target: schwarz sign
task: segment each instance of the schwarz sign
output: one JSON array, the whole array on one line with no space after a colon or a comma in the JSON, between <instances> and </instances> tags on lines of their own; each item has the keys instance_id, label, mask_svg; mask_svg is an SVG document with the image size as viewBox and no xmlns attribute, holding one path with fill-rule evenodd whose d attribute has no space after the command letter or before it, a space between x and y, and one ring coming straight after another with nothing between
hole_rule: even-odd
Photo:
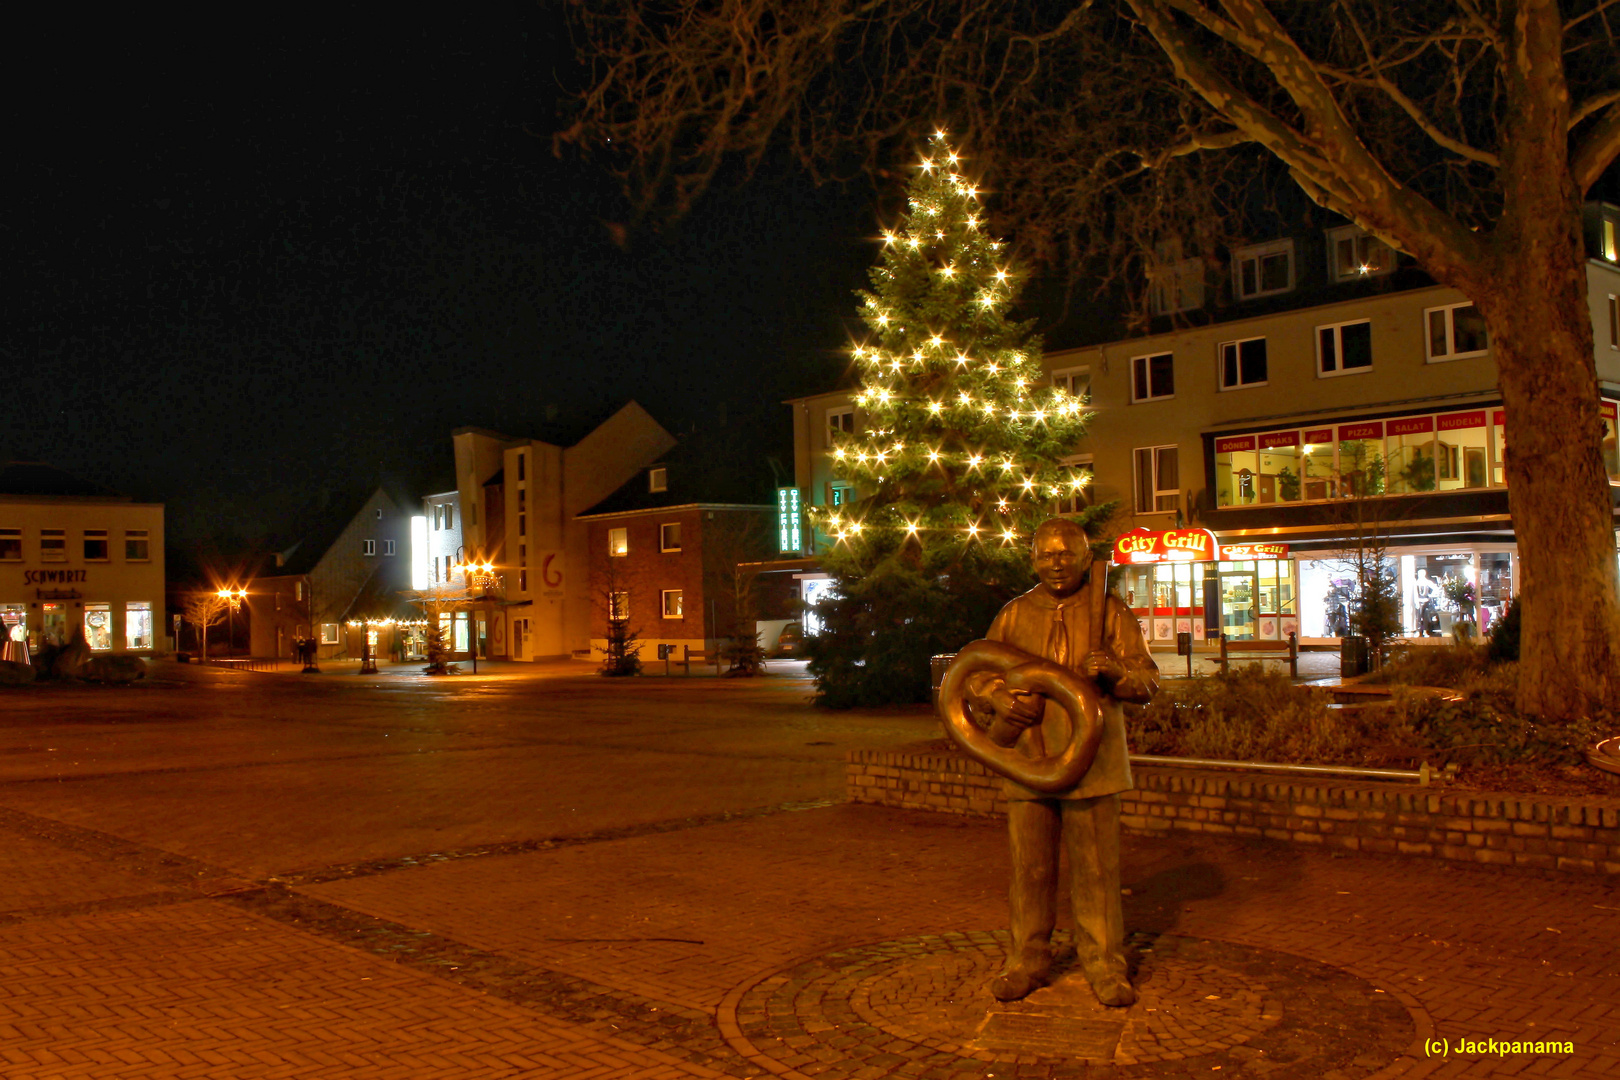
<instances>
[{"instance_id":1,"label":"schwarz sign","mask_svg":"<svg viewBox=\"0 0 1620 1080\"><path fill-rule=\"evenodd\" d=\"M86 583L86 570L24 570L25 585L30 585L52 583Z\"/></svg>"}]
</instances>

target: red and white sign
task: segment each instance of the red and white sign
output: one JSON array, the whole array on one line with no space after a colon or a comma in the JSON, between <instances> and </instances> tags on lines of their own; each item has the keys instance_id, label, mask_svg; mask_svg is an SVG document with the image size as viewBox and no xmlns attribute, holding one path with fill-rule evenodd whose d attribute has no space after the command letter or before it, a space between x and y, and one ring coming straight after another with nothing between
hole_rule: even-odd
<instances>
[{"instance_id":1,"label":"red and white sign","mask_svg":"<svg viewBox=\"0 0 1620 1080\"><path fill-rule=\"evenodd\" d=\"M1229 436L1215 439L1215 453L1252 452L1256 447L1256 441L1254 436Z\"/></svg>"},{"instance_id":2,"label":"red and white sign","mask_svg":"<svg viewBox=\"0 0 1620 1080\"><path fill-rule=\"evenodd\" d=\"M1252 544L1220 545L1220 560L1225 561L1245 561L1281 559L1288 557L1289 544L1256 543Z\"/></svg>"},{"instance_id":3,"label":"red and white sign","mask_svg":"<svg viewBox=\"0 0 1620 1080\"><path fill-rule=\"evenodd\" d=\"M1387 424L1387 434L1392 437L1406 435L1432 433L1434 429L1434 418L1430 416L1416 416L1390 420Z\"/></svg>"},{"instance_id":4,"label":"red and white sign","mask_svg":"<svg viewBox=\"0 0 1620 1080\"><path fill-rule=\"evenodd\" d=\"M1303 433L1304 443L1309 444L1333 443L1334 439L1332 427L1307 430Z\"/></svg>"},{"instance_id":5,"label":"red and white sign","mask_svg":"<svg viewBox=\"0 0 1620 1080\"><path fill-rule=\"evenodd\" d=\"M1275 432L1262 434L1258 438L1259 449L1270 449L1284 447L1297 447L1300 443L1299 433L1295 430L1286 432Z\"/></svg>"},{"instance_id":6,"label":"red and white sign","mask_svg":"<svg viewBox=\"0 0 1620 1080\"><path fill-rule=\"evenodd\" d=\"M1384 434L1382 422L1376 421L1338 426L1338 441L1347 441L1369 439L1381 439Z\"/></svg>"},{"instance_id":7,"label":"red and white sign","mask_svg":"<svg viewBox=\"0 0 1620 1080\"><path fill-rule=\"evenodd\" d=\"M1447 431L1486 427L1486 410L1476 410L1474 411L1441 415L1437 418L1438 430Z\"/></svg>"},{"instance_id":8,"label":"red and white sign","mask_svg":"<svg viewBox=\"0 0 1620 1080\"><path fill-rule=\"evenodd\" d=\"M1219 546L1213 533L1206 529L1169 530L1160 532L1139 528L1119 536L1114 546L1114 561L1118 563L1137 564L1183 561L1215 561Z\"/></svg>"}]
</instances>

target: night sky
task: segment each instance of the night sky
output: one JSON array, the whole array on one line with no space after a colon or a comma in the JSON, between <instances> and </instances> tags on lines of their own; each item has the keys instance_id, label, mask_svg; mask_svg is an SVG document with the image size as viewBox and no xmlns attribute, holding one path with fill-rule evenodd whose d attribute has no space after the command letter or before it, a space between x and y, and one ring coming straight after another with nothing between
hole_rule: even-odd
<instances>
[{"instance_id":1,"label":"night sky","mask_svg":"<svg viewBox=\"0 0 1620 1080\"><path fill-rule=\"evenodd\" d=\"M557 79L568 77L569 43L556 13L531 5L481 6L477 13L436 12L427 23L396 9L374 18L331 10L259 24L156 23L150 10L87 26L87 11L40 34L13 102L12 203L2 225L13 284L1 337L0 457L47 461L128 494L166 502L172 540L234 546L286 542L324 500L354 498L384 476L417 495L450 484L450 429L471 424L527 435L596 418L633 397L676 432L723 422L761 456L789 454L790 416L781 398L825 388L839 375L875 228L870 189L816 188L788 169L717 193L676 229L616 248L604 223L626 216L612 181L592 167L554 159L546 136L556 124Z\"/></svg>"}]
</instances>

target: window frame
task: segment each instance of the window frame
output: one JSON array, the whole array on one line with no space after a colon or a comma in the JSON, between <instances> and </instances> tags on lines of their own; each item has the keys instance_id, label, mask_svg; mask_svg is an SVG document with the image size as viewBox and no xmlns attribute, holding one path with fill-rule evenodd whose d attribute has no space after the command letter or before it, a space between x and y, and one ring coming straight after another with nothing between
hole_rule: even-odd
<instances>
[{"instance_id":1,"label":"window frame","mask_svg":"<svg viewBox=\"0 0 1620 1080\"><path fill-rule=\"evenodd\" d=\"M608 617L608 622L627 622L630 618L630 595L629 590L613 590L609 592Z\"/></svg>"},{"instance_id":2,"label":"window frame","mask_svg":"<svg viewBox=\"0 0 1620 1080\"><path fill-rule=\"evenodd\" d=\"M661 553L679 553L682 549L682 539L680 535L681 521L659 523L659 544ZM674 546L669 545L667 531L671 528L676 529Z\"/></svg>"},{"instance_id":3,"label":"window frame","mask_svg":"<svg viewBox=\"0 0 1620 1080\"><path fill-rule=\"evenodd\" d=\"M1057 513L1062 514L1079 513L1096 504L1093 497L1096 481L1094 455L1088 453L1067 456L1061 459L1060 465L1066 469L1078 471L1084 469L1089 471L1090 481L1077 492L1072 490L1068 493L1059 495L1057 499Z\"/></svg>"},{"instance_id":4,"label":"window frame","mask_svg":"<svg viewBox=\"0 0 1620 1080\"><path fill-rule=\"evenodd\" d=\"M1267 386L1269 381L1269 346L1264 344L1268 340L1264 334L1249 337L1233 339L1217 343L1217 385L1220 392L1225 392ZM1262 359L1267 376L1257 381L1249 382L1242 381L1243 367L1242 345L1258 340L1263 343L1265 354ZM1226 358L1225 353L1229 346L1236 351L1236 365L1235 369L1238 381L1228 385L1226 378Z\"/></svg>"},{"instance_id":5,"label":"window frame","mask_svg":"<svg viewBox=\"0 0 1620 1080\"><path fill-rule=\"evenodd\" d=\"M1358 225L1351 224L1327 229L1327 251L1329 280L1335 284L1386 275L1393 272L1397 261L1395 249L1381 239ZM1389 253L1388 264L1384 268L1362 272L1358 268L1346 273L1340 271L1338 261L1338 249L1341 241L1362 239L1381 245Z\"/></svg>"},{"instance_id":6,"label":"window frame","mask_svg":"<svg viewBox=\"0 0 1620 1080\"><path fill-rule=\"evenodd\" d=\"M81 542L84 562L104 563L111 561L110 529L83 529L81 533ZM102 546L102 554L92 556L90 545L98 540Z\"/></svg>"},{"instance_id":7,"label":"window frame","mask_svg":"<svg viewBox=\"0 0 1620 1080\"><path fill-rule=\"evenodd\" d=\"M385 556L394 556L396 553L396 542L391 539L386 539L382 541L382 554Z\"/></svg>"},{"instance_id":8,"label":"window frame","mask_svg":"<svg viewBox=\"0 0 1620 1080\"><path fill-rule=\"evenodd\" d=\"M1490 353L1489 332L1487 327L1486 333L1487 341L1484 349L1465 352L1455 352L1455 337L1454 310L1471 307L1478 309L1474 301L1462 301L1456 303L1431 307L1424 309L1422 329L1427 363L1443 363L1463 359L1485 356ZM1445 312L1446 340L1449 352L1437 355L1432 352L1432 335L1430 329L1430 317L1437 312Z\"/></svg>"},{"instance_id":9,"label":"window frame","mask_svg":"<svg viewBox=\"0 0 1620 1080\"><path fill-rule=\"evenodd\" d=\"M1247 245L1233 252L1233 273L1234 293L1238 299L1244 301L1292 292L1297 283L1294 241L1291 237L1257 244ZM1264 258L1282 253L1287 259L1287 284L1279 288L1266 289L1260 287L1262 280L1260 266ZM1248 261L1255 262L1255 291L1245 291L1243 287L1243 263Z\"/></svg>"},{"instance_id":10,"label":"window frame","mask_svg":"<svg viewBox=\"0 0 1620 1080\"><path fill-rule=\"evenodd\" d=\"M1090 386L1091 382L1091 366L1088 364L1056 369L1050 372L1050 382L1053 388L1062 390L1069 395L1078 397L1085 403L1089 403L1091 396ZM1084 395L1075 395L1073 388L1075 379L1083 374L1087 390Z\"/></svg>"},{"instance_id":11,"label":"window frame","mask_svg":"<svg viewBox=\"0 0 1620 1080\"><path fill-rule=\"evenodd\" d=\"M0 562L11 562L20 563L24 561L23 550L23 531L22 527L0 529L0 544L9 541L15 541L15 556L4 554L5 548L0 545Z\"/></svg>"},{"instance_id":12,"label":"window frame","mask_svg":"<svg viewBox=\"0 0 1620 1080\"><path fill-rule=\"evenodd\" d=\"M1165 316L1201 309L1204 305L1203 259L1196 257L1161 260L1154 265L1154 277L1149 283L1148 293L1150 315ZM1169 292L1174 289L1173 304Z\"/></svg>"},{"instance_id":13,"label":"window frame","mask_svg":"<svg viewBox=\"0 0 1620 1080\"><path fill-rule=\"evenodd\" d=\"M608 554L610 558L627 557L629 552L628 535L628 526L622 527L611 527L607 530Z\"/></svg>"},{"instance_id":14,"label":"window frame","mask_svg":"<svg viewBox=\"0 0 1620 1080\"><path fill-rule=\"evenodd\" d=\"M1174 514L1179 507L1173 505L1167 509L1158 509L1158 501L1168 495L1177 503L1180 497L1179 478L1179 444L1160 444L1152 446L1133 448L1133 505L1137 516L1164 514ZM1161 453L1164 449L1176 451L1177 488L1161 488ZM1142 453L1148 452L1153 476L1153 508L1144 509L1141 505L1141 497L1144 493L1141 480Z\"/></svg>"},{"instance_id":15,"label":"window frame","mask_svg":"<svg viewBox=\"0 0 1620 1080\"><path fill-rule=\"evenodd\" d=\"M825 448L832 449L836 444L836 435L855 435L856 429L855 409L852 405L828 409L824 416L823 434ZM848 420L848 427L841 426L835 421Z\"/></svg>"},{"instance_id":16,"label":"window frame","mask_svg":"<svg viewBox=\"0 0 1620 1080\"><path fill-rule=\"evenodd\" d=\"M124 546L124 562L129 563L147 563L151 562L150 549L150 530L123 530ZM145 555L131 555L129 545L133 542L138 542L144 545Z\"/></svg>"},{"instance_id":17,"label":"window frame","mask_svg":"<svg viewBox=\"0 0 1620 1080\"><path fill-rule=\"evenodd\" d=\"M662 466L648 468L648 493L658 493L667 492L668 488L667 473L667 467Z\"/></svg>"},{"instance_id":18,"label":"window frame","mask_svg":"<svg viewBox=\"0 0 1620 1080\"><path fill-rule=\"evenodd\" d=\"M1372 356L1371 339L1371 317L1364 317L1330 324L1321 324L1316 326L1313 332L1316 354L1316 369L1318 378L1330 378L1367 373L1376 369L1376 363ZM1369 337L1369 362L1365 365L1347 369L1343 362L1344 351L1342 341L1342 332L1345 327L1354 325L1367 325ZM1336 371L1323 371L1322 333L1325 329L1334 331Z\"/></svg>"},{"instance_id":19,"label":"window frame","mask_svg":"<svg viewBox=\"0 0 1620 1080\"><path fill-rule=\"evenodd\" d=\"M1169 400L1175 397L1174 351L1138 355L1130 358L1131 370L1131 386L1132 404L1138 404ZM1169 393L1153 395L1152 361L1160 357L1170 358ZM1144 365L1145 376L1141 381L1148 393L1142 397L1137 396L1138 385L1137 370L1138 361Z\"/></svg>"},{"instance_id":20,"label":"window frame","mask_svg":"<svg viewBox=\"0 0 1620 1080\"><path fill-rule=\"evenodd\" d=\"M335 645L340 643L340 627L338 623L321 623L320 628L320 644L327 645Z\"/></svg>"},{"instance_id":21,"label":"window frame","mask_svg":"<svg viewBox=\"0 0 1620 1080\"><path fill-rule=\"evenodd\" d=\"M683 607L683 589L660 589L662 618L668 620L684 620ZM669 613L669 599L672 595L676 598L676 610L674 614Z\"/></svg>"},{"instance_id":22,"label":"window frame","mask_svg":"<svg viewBox=\"0 0 1620 1080\"><path fill-rule=\"evenodd\" d=\"M68 562L66 543L67 529L47 529L41 528L39 532L40 562ZM47 549L45 541L49 538L60 541L60 546L53 549Z\"/></svg>"},{"instance_id":23,"label":"window frame","mask_svg":"<svg viewBox=\"0 0 1620 1080\"><path fill-rule=\"evenodd\" d=\"M376 539L367 538L362 540L362 557L373 557L377 555Z\"/></svg>"},{"instance_id":24,"label":"window frame","mask_svg":"<svg viewBox=\"0 0 1620 1080\"><path fill-rule=\"evenodd\" d=\"M1620 295L1614 294L1607 294L1607 306L1609 321L1609 346L1611 350L1620 350Z\"/></svg>"}]
</instances>

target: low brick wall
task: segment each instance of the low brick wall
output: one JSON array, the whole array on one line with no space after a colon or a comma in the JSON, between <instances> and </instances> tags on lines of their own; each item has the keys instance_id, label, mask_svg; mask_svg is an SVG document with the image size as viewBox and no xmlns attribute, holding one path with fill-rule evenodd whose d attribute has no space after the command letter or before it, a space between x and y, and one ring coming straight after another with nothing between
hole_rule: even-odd
<instances>
[{"instance_id":1,"label":"low brick wall","mask_svg":"<svg viewBox=\"0 0 1620 1080\"><path fill-rule=\"evenodd\" d=\"M1137 788L1122 795L1122 824L1126 831L1147 834L1177 830L1279 840L1327 848L1620 875L1620 800L1445 791L1441 788L1375 782L1303 781L1232 772L1134 767ZM846 756L846 786L850 801L988 817L1006 812L1000 780L978 763L960 755L857 750Z\"/></svg>"}]
</instances>

